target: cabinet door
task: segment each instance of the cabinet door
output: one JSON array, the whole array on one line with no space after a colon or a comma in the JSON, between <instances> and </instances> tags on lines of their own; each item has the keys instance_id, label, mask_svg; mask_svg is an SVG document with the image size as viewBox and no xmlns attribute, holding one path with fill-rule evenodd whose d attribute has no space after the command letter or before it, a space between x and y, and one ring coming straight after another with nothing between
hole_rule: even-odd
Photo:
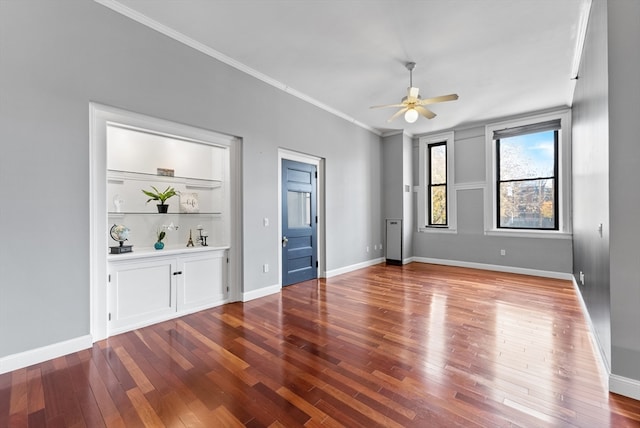
<instances>
[{"instance_id":1,"label":"cabinet door","mask_svg":"<svg viewBox=\"0 0 640 428\"><path fill-rule=\"evenodd\" d=\"M166 258L133 262L111 263L110 268L111 281L109 285L109 333L114 334L157 322L168 318L176 312L176 294L175 279L176 265L175 258Z\"/></svg>"},{"instance_id":2,"label":"cabinet door","mask_svg":"<svg viewBox=\"0 0 640 428\"><path fill-rule=\"evenodd\" d=\"M226 250L214 251L191 256L183 256L179 258L179 270L183 273L179 276L178 291L178 311L201 309L223 303L227 299L226 270L227 266L226 259Z\"/></svg>"}]
</instances>

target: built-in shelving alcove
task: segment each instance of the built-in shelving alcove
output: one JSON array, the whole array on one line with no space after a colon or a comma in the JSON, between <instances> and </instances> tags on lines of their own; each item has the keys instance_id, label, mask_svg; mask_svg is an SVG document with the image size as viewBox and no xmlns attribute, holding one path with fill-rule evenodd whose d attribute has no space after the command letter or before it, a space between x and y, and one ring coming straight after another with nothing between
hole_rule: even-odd
<instances>
[{"instance_id":1,"label":"built-in shelving alcove","mask_svg":"<svg viewBox=\"0 0 640 428\"><path fill-rule=\"evenodd\" d=\"M94 340L203 309L238 300L240 296L240 216L238 211L240 166L239 158L241 140L224 134L171 122L97 104L91 104L91 279L91 329ZM175 189L176 195L166 200L168 210L164 214L142 190L150 191L155 190ZM120 243L113 239L111 232L115 225L127 228L126 240ZM159 233L163 232L163 249L155 248ZM111 248L126 245L126 252Z\"/></svg>"}]
</instances>

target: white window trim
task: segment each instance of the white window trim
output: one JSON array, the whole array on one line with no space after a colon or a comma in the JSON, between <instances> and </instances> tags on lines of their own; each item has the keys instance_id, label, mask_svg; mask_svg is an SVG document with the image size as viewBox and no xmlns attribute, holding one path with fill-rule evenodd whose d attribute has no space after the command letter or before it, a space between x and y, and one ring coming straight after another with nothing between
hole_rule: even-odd
<instances>
[{"instance_id":1,"label":"white window trim","mask_svg":"<svg viewBox=\"0 0 640 428\"><path fill-rule=\"evenodd\" d=\"M485 194L485 235L519 237L570 239L572 235L571 216L571 113L569 109L564 109L559 111L529 116L523 118L492 123L485 126L487 186ZM558 147L558 177L560 181L558 189L558 197L559 227L557 231L517 229L498 229L497 224L497 197L495 184L497 179L496 162L496 148L493 139L494 130L521 126L548 121L560 119L562 127L559 131Z\"/></svg>"},{"instance_id":2,"label":"white window trim","mask_svg":"<svg viewBox=\"0 0 640 428\"><path fill-rule=\"evenodd\" d=\"M454 172L454 131L424 136L419 138L419 172L418 211L418 231L430 233L457 233L456 224L456 192L454 180L455 175ZM427 148L429 144L435 143L446 142L447 154L447 226L427 226L428 222L427 201L429 162L429 153Z\"/></svg>"}]
</instances>

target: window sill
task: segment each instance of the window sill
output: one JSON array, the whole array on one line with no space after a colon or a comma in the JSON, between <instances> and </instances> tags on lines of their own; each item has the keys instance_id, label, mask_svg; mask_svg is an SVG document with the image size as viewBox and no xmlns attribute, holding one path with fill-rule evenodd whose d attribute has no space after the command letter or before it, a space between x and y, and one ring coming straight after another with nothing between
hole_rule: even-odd
<instances>
[{"instance_id":1,"label":"window sill","mask_svg":"<svg viewBox=\"0 0 640 428\"><path fill-rule=\"evenodd\" d=\"M449 234L457 234L457 230L453 228L447 227L420 227L419 226L418 231L424 233L430 233Z\"/></svg>"},{"instance_id":2,"label":"window sill","mask_svg":"<svg viewBox=\"0 0 640 428\"><path fill-rule=\"evenodd\" d=\"M485 235L490 236L514 237L533 238L556 239L572 239L572 233L559 231L528 230L519 230L492 229L488 230L485 230Z\"/></svg>"}]
</instances>

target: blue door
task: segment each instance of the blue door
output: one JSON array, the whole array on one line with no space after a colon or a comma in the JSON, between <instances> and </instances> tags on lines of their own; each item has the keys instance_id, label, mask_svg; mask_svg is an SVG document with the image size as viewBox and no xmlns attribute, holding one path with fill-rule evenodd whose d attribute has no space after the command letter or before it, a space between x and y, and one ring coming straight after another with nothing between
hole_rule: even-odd
<instances>
[{"instance_id":1,"label":"blue door","mask_svg":"<svg viewBox=\"0 0 640 428\"><path fill-rule=\"evenodd\" d=\"M284 286L311 279L317 278L317 218L316 211L317 207L316 194L317 173L315 165L282 159L282 270L283 274L282 285Z\"/></svg>"}]
</instances>

